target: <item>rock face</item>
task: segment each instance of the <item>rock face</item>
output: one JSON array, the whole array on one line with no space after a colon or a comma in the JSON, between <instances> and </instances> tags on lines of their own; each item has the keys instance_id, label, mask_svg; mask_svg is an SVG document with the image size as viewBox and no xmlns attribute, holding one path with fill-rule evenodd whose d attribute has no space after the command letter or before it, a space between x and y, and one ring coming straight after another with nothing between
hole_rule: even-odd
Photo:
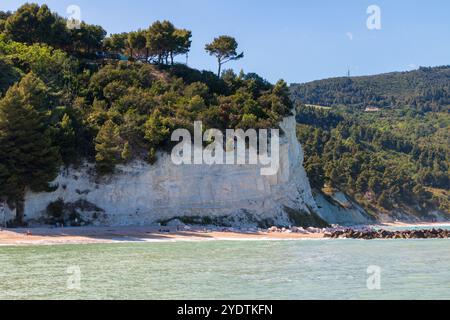
<instances>
[{"instance_id":1,"label":"rock face","mask_svg":"<svg viewBox=\"0 0 450 320\"><path fill-rule=\"evenodd\" d=\"M180 217L206 217L213 219L226 219L233 224L243 225L263 221L277 225L291 225L291 220L285 209L288 208L304 215L308 215L318 211L303 165L303 152L296 136L296 125L295 116L284 119L280 126L284 133L281 138L280 155L280 169L277 176L262 176L260 172L261 166L243 165L185 165L177 166L173 164L169 154L160 154L157 163L152 166L142 162L137 162L124 166L118 166L116 175L106 178L97 178L92 174L94 165L86 164L79 168L64 169L53 183L58 190L50 193L27 193L25 201L25 221L41 221L46 217L48 205L59 201L68 206L84 220L95 225L115 226L132 225L147 225ZM7 216L13 219L15 212L7 209Z\"/></svg>"},{"instance_id":2,"label":"rock face","mask_svg":"<svg viewBox=\"0 0 450 320\"><path fill-rule=\"evenodd\" d=\"M339 192L332 196L326 196L321 193L313 191L318 208L318 214L326 221L330 224L343 225L358 225L373 224L375 221L369 217L365 210L356 203L348 199L344 193Z\"/></svg>"}]
</instances>

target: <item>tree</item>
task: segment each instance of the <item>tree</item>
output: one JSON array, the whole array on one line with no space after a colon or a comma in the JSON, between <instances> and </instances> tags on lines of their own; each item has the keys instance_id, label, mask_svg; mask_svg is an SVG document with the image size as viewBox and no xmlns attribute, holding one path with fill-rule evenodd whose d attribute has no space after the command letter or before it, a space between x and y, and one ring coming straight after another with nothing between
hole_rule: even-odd
<instances>
[{"instance_id":1,"label":"tree","mask_svg":"<svg viewBox=\"0 0 450 320\"><path fill-rule=\"evenodd\" d=\"M87 24L84 22L82 22L79 29L74 29L70 30L70 37L73 43L73 51L80 51L82 50L86 53L90 54L94 50L100 50L103 46L103 41L106 35L106 31L100 26Z\"/></svg>"},{"instance_id":2,"label":"tree","mask_svg":"<svg viewBox=\"0 0 450 320\"><path fill-rule=\"evenodd\" d=\"M49 183L56 178L60 161L58 149L52 145L49 131L44 126L41 115L31 103L40 99L29 99L24 90L22 81L11 87L0 102L0 196L6 197L9 201L15 203L16 213L16 222L19 226L23 223L24 211L23 205L25 194L28 189L36 192L49 190Z\"/></svg>"},{"instance_id":3,"label":"tree","mask_svg":"<svg viewBox=\"0 0 450 320\"><path fill-rule=\"evenodd\" d=\"M51 12L47 5L40 6L36 4L27 4L22 5L14 14L6 14L7 19L4 23L3 28L5 32L12 40L29 44L38 43L45 43L59 48L63 48L69 44L69 35L67 31L65 20L56 14ZM2 19L1 14L0 19Z\"/></svg>"},{"instance_id":4,"label":"tree","mask_svg":"<svg viewBox=\"0 0 450 320\"><path fill-rule=\"evenodd\" d=\"M77 156L77 138L73 123L69 115L65 113L62 118L60 122L57 123L55 130L54 139L55 143L59 146L62 159L65 165L76 162Z\"/></svg>"},{"instance_id":5,"label":"tree","mask_svg":"<svg viewBox=\"0 0 450 320\"><path fill-rule=\"evenodd\" d=\"M132 149L128 141L124 145L123 149L121 153L121 156L122 160L126 162L132 159Z\"/></svg>"},{"instance_id":6,"label":"tree","mask_svg":"<svg viewBox=\"0 0 450 320\"><path fill-rule=\"evenodd\" d=\"M134 32L130 32L127 37L127 44L130 51L130 55L133 59L135 57L138 59L144 60L147 62L149 57L149 53L147 48L147 44L146 35L144 31L140 30ZM145 49L146 52L144 58L142 53Z\"/></svg>"},{"instance_id":7,"label":"tree","mask_svg":"<svg viewBox=\"0 0 450 320\"><path fill-rule=\"evenodd\" d=\"M170 129L168 125L169 119L164 118L159 110L155 110L149 118L144 125L145 134L145 138L150 144L151 148L156 148L165 142L167 142L170 136Z\"/></svg>"},{"instance_id":8,"label":"tree","mask_svg":"<svg viewBox=\"0 0 450 320\"><path fill-rule=\"evenodd\" d=\"M106 34L106 32L101 26L91 25L82 22L79 28L69 30L67 27L67 20L50 11L47 5L28 4L28 3L19 8L16 12L8 16L5 22L0 24L9 38L15 41L28 44L45 43L53 47L67 50L75 51L82 50L87 53L91 52L102 47L102 42ZM2 15L0 15L0 21L2 21Z\"/></svg>"},{"instance_id":9,"label":"tree","mask_svg":"<svg viewBox=\"0 0 450 320\"><path fill-rule=\"evenodd\" d=\"M104 39L104 41L103 45L106 50L111 52L120 53L124 52L127 48L128 44L128 34L126 33L122 33L118 34L113 34L109 37Z\"/></svg>"},{"instance_id":10,"label":"tree","mask_svg":"<svg viewBox=\"0 0 450 320\"><path fill-rule=\"evenodd\" d=\"M92 50L99 50L102 48L102 44L104 39L106 35L106 31L100 26L96 25L86 25L87 33L87 38L86 45L88 53L92 52Z\"/></svg>"},{"instance_id":11,"label":"tree","mask_svg":"<svg viewBox=\"0 0 450 320\"><path fill-rule=\"evenodd\" d=\"M66 53L60 50L57 50L45 44L34 44L29 46L21 43L10 41L6 41L0 37L0 46L4 52L6 61L14 61L14 65L26 73L31 71L41 79L47 86L56 91L63 89L74 77L75 61L69 57Z\"/></svg>"},{"instance_id":12,"label":"tree","mask_svg":"<svg viewBox=\"0 0 450 320\"><path fill-rule=\"evenodd\" d=\"M10 86L19 80L21 75L19 70L18 69L14 67L14 65L5 59L0 57L0 96L2 96Z\"/></svg>"},{"instance_id":13,"label":"tree","mask_svg":"<svg viewBox=\"0 0 450 320\"><path fill-rule=\"evenodd\" d=\"M216 57L218 62L218 77L220 77L221 73L222 66L228 62L238 60L243 58L244 54L243 52L239 54L237 52L238 44L234 37L227 36L222 36L215 38L212 43L206 45L205 50L211 55Z\"/></svg>"},{"instance_id":14,"label":"tree","mask_svg":"<svg viewBox=\"0 0 450 320\"><path fill-rule=\"evenodd\" d=\"M9 12L0 11L0 33L4 32L5 28L6 21L7 19L11 14L11 12L7 11Z\"/></svg>"},{"instance_id":15,"label":"tree","mask_svg":"<svg viewBox=\"0 0 450 320\"><path fill-rule=\"evenodd\" d=\"M98 172L102 174L107 174L113 172L116 164L120 161L122 149L121 144L119 132L119 127L112 121L108 119L98 132L97 138L96 136L95 140L95 144L97 168Z\"/></svg>"},{"instance_id":16,"label":"tree","mask_svg":"<svg viewBox=\"0 0 450 320\"><path fill-rule=\"evenodd\" d=\"M173 34L176 29L172 23L168 21L155 21L150 27L147 34L147 45L152 53L152 54L156 56L159 64L165 63L168 64L169 53L172 46L174 46L173 41Z\"/></svg>"},{"instance_id":17,"label":"tree","mask_svg":"<svg viewBox=\"0 0 450 320\"><path fill-rule=\"evenodd\" d=\"M37 42L44 42L45 36L54 20L49 9L46 5L40 6L36 4L31 4L27 3L18 8L16 12L7 19L5 25L5 32L12 40L31 44Z\"/></svg>"},{"instance_id":18,"label":"tree","mask_svg":"<svg viewBox=\"0 0 450 320\"><path fill-rule=\"evenodd\" d=\"M278 101L273 101L272 106L272 110L282 115L284 115L288 114L292 111L293 107L293 104L290 98L291 94L289 88L287 84L284 80L279 80L276 84L273 89L273 93L278 99Z\"/></svg>"},{"instance_id":19,"label":"tree","mask_svg":"<svg viewBox=\"0 0 450 320\"><path fill-rule=\"evenodd\" d=\"M189 51L191 46L192 40L191 42L192 33L191 31L184 29L176 29L174 33L173 32L174 41L174 45L171 49L170 53L171 63L173 66L174 62L174 58L176 55L187 54Z\"/></svg>"},{"instance_id":20,"label":"tree","mask_svg":"<svg viewBox=\"0 0 450 320\"><path fill-rule=\"evenodd\" d=\"M20 82L20 86L17 88L20 92L21 97L23 97L24 101L32 106L36 111L40 113L44 113L48 111L52 106L52 102L49 94L49 90L43 81L32 72L31 72L22 78Z\"/></svg>"},{"instance_id":21,"label":"tree","mask_svg":"<svg viewBox=\"0 0 450 320\"><path fill-rule=\"evenodd\" d=\"M147 34L147 46L151 54L157 57L158 64L169 64L169 58L171 63L173 66L175 56L182 54L186 54L190 51L192 33L188 30L182 29L178 29L169 21L157 21L149 27Z\"/></svg>"},{"instance_id":22,"label":"tree","mask_svg":"<svg viewBox=\"0 0 450 320\"><path fill-rule=\"evenodd\" d=\"M305 164L305 168L308 174L308 176L313 187L317 188L318 190L322 189L325 183L325 174L323 166L320 157L316 156L312 156L314 157L309 158Z\"/></svg>"},{"instance_id":23,"label":"tree","mask_svg":"<svg viewBox=\"0 0 450 320\"><path fill-rule=\"evenodd\" d=\"M0 9L0 20L6 20L11 14L12 13L8 11L4 12L6 11L1 11Z\"/></svg>"},{"instance_id":24,"label":"tree","mask_svg":"<svg viewBox=\"0 0 450 320\"><path fill-rule=\"evenodd\" d=\"M388 210L391 209L391 203L388 196L386 191L383 191L378 199L378 205L383 208L388 209Z\"/></svg>"},{"instance_id":25,"label":"tree","mask_svg":"<svg viewBox=\"0 0 450 320\"><path fill-rule=\"evenodd\" d=\"M56 48L68 51L72 43L71 35L70 30L67 29L67 20L61 17L56 14L54 14L55 19L51 26L49 30L47 30L47 35L45 39L50 39L46 43Z\"/></svg>"}]
</instances>

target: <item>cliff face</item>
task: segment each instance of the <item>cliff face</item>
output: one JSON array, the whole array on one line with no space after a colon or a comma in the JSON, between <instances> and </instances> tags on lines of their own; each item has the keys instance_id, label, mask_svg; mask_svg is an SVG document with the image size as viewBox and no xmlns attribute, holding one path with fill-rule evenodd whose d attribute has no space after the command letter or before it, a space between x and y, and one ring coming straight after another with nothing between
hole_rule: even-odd
<instances>
[{"instance_id":1,"label":"cliff face","mask_svg":"<svg viewBox=\"0 0 450 320\"><path fill-rule=\"evenodd\" d=\"M261 166L245 165L216 165L212 166L200 165L177 166L173 164L169 154L161 154L157 163L153 166L140 162L118 167L115 175L107 178L97 179L92 174L94 165L86 164L80 168L63 170L53 184L58 187L56 191L49 193L27 193L25 203L25 221L41 221L46 217L48 205L61 199L67 207L78 214L83 220L96 225L118 226L125 225L146 225L179 217L207 217L211 219L225 220L232 224L244 224L264 221L280 225L291 225L292 212L307 216L318 209L312 194L308 179L303 166L303 152L296 136L296 124L295 117L285 118L280 127L285 134L281 137L280 156L280 169L277 176L262 176L260 172ZM11 219L14 215L13 210L6 212Z\"/></svg>"}]
</instances>

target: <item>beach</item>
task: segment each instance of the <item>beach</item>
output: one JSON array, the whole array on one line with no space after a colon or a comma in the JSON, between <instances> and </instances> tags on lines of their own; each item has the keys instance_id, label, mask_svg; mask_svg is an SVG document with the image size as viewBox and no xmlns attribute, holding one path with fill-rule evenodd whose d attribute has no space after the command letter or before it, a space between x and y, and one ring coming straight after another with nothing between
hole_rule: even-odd
<instances>
[{"instance_id":1,"label":"beach","mask_svg":"<svg viewBox=\"0 0 450 320\"><path fill-rule=\"evenodd\" d=\"M306 234L283 232L251 231L233 231L203 228L192 228L189 230L173 227L78 227L74 228L57 228L3 229L0 232L0 246L31 245L85 244L117 243L124 242L190 241L236 240L290 240L313 239L321 239L325 237L323 233Z\"/></svg>"},{"instance_id":2,"label":"beach","mask_svg":"<svg viewBox=\"0 0 450 320\"><path fill-rule=\"evenodd\" d=\"M35 245L93 244L132 242L197 241L208 241L223 240L246 241L284 240L326 239L327 229L315 229L311 232L294 232L290 229L263 230L259 229L242 229L211 227L70 227L62 228L41 227L37 228L0 229L0 246ZM450 228L450 223L420 223L390 222L377 225L367 226L367 228L410 229ZM359 226L355 228L362 228L365 226Z\"/></svg>"}]
</instances>

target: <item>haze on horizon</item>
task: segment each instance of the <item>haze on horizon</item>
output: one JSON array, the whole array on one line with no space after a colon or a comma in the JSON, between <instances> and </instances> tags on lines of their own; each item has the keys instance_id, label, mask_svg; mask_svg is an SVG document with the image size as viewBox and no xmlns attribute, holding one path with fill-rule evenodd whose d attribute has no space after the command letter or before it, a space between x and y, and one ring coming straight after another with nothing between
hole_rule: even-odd
<instances>
[{"instance_id":1,"label":"haze on horizon","mask_svg":"<svg viewBox=\"0 0 450 320\"><path fill-rule=\"evenodd\" d=\"M188 63L193 68L216 70L216 61L204 51L204 45L218 35L227 34L236 37L246 56L243 60L231 63L225 67L260 74L272 82L282 78L289 82L301 83L331 77L346 76L349 69L352 76L411 70L423 66L450 65L450 25L449 21L450 3L445 0L415 1L399 0L395 1L381 0L353 0L340 3L330 0L320 0L312 2L293 0L275 2L251 0L244 1L232 0L195 0L191 1L175 0L169 2L161 0L123 2L115 0L53 0L39 1L35 0L27 2L45 3L63 17L68 17L67 8L72 4L80 7L82 20L103 26L110 34L146 28L156 20L169 20L179 27L190 29L193 33L193 41ZM367 9L371 4L381 8L381 30L371 30L367 29ZM16 0L1 0L0 10L14 10L28 1ZM180 62L186 61L181 57Z\"/></svg>"}]
</instances>

